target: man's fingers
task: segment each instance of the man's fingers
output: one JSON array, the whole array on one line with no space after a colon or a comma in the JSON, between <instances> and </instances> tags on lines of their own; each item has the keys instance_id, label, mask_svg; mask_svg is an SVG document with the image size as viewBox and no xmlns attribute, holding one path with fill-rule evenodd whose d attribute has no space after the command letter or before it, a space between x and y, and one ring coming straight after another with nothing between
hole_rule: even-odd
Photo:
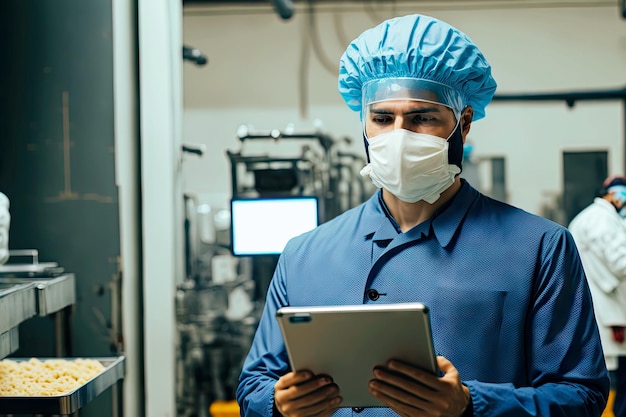
<instances>
[{"instance_id":1,"label":"man's fingers","mask_svg":"<svg viewBox=\"0 0 626 417\"><path fill-rule=\"evenodd\" d=\"M277 381L275 385L275 389L279 390L281 389L285 389L293 385L296 385L306 381L312 378L313 374L308 371L299 371L297 372L290 372L286 374Z\"/></svg>"},{"instance_id":2,"label":"man's fingers","mask_svg":"<svg viewBox=\"0 0 626 417\"><path fill-rule=\"evenodd\" d=\"M339 390L330 377L323 375L316 376L307 371L302 372L293 372L286 374L277 381L275 385L274 399L276 407L282 415L287 416L324 417L331 415L333 411L341 402L339 395Z\"/></svg>"},{"instance_id":3,"label":"man's fingers","mask_svg":"<svg viewBox=\"0 0 626 417\"><path fill-rule=\"evenodd\" d=\"M328 398L327 396L323 396L320 398L316 396L310 396L287 402L277 407L283 416L284 415L315 416L322 415L331 415L341 402L341 397Z\"/></svg>"}]
</instances>

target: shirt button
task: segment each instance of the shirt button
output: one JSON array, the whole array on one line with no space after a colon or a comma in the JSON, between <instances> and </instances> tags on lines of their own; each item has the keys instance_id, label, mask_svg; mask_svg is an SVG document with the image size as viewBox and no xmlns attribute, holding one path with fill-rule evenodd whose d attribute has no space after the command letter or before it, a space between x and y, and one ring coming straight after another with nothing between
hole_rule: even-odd
<instances>
[{"instance_id":1,"label":"shirt button","mask_svg":"<svg viewBox=\"0 0 626 417\"><path fill-rule=\"evenodd\" d=\"M356 413L360 413L365 410L363 409L365 408L357 407L353 407L352 410Z\"/></svg>"},{"instance_id":2,"label":"shirt button","mask_svg":"<svg viewBox=\"0 0 626 417\"><path fill-rule=\"evenodd\" d=\"M373 289L369 289L367 292L367 293L368 298L372 301L375 301L379 299L380 295L377 290Z\"/></svg>"}]
</instances>

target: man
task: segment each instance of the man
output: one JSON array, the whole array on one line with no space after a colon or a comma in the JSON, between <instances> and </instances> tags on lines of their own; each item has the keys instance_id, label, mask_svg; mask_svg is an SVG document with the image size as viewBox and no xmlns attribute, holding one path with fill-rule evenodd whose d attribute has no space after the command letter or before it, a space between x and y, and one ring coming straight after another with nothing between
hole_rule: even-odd
<instances>
[{"instance_id":1,"label":"man","mask_svg":"<svg viewBox=\"0 0 626 417\"><path fill-rule=\"evenodd\" d=\"M613 411L616 417L626 417L626 344L624 340L624 331L626 323L626 225L623 218L626 210L626 178L622 176L612 176L604 181L600 197L596 197L590 206L584 209L571 221L569 228L576 242L589 284L607 367L614 378L615 396Z\"/></svg>"},{"instance_id":2,"label":"man","mask_svg":"<svg viewBox=\"0 0 626 417\"><path fill-rule=\"evenodd\" d=\"M463 145L473 121L481 118L496 89L488 62L467 36L442 21L419 14L389 20L367 31L351 43L340 61L339 90L349 107L361 113L368 164L362 171L380 190L365 203L290 241L281 255L267 294L264 312L240 378L237 395L242 416L366 416L599 416L605 406L609 385L589 291L573 239L566 228L484 196L460 178ZM442 377L434 377L409 364L391 360L373 369L369 392L389 407L359 409L341 408L341 390L328 375L316 375L306 370L291 370L275 314L280 306L422 302L430 307L434 344Z\"/></svg>"}]
</instances>

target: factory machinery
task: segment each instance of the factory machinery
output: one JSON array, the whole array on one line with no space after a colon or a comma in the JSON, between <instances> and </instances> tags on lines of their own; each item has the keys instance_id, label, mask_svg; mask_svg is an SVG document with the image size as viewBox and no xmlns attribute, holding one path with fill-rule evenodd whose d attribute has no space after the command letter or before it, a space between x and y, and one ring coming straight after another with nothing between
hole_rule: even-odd
<instances>
[{"instance_id":1,"label":"factory machinery","mask_svg":"<svg viewBox=\"0 0 626 417\"><path fill-rule=\"evenodd\" d=\"M178 286L176 301L178 340L177 359L177 395L178 417L239 416L234 399L240 371L255 332L264 303L265 295L279 255L275 253L260 253L253 256L237 256L233 254L232 235L232 218L230 209L216 209L189 195L185 197L186 277ZM307 196L316 198L319 224L329 220L345 210L362 202L374 192L358 173L365 163L362 157L343 150L351 141L347 138L338 140L320 131L297 133L291 125L284 130L256 131L249 126L241 126L237 133L241 148L236 151L226 150L231 168L232 200Z\"/></svg>"}]
</instances>

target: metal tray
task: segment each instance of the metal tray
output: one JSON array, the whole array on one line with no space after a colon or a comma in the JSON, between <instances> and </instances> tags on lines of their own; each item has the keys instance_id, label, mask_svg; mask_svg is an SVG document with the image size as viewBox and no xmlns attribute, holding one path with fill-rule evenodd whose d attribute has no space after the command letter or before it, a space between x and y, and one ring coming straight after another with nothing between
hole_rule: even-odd
<instances>
[{"instance_id":1,"label":"metal tray","mask_svg":"<svg viewBox=\"0 0 626 417\"><path fill-rule=\"evenodd\" d=\"M83 407L107 389L124 378L125 370L125 356L120 357L100 358L84 358L98 360L105 366L105 370L95 377L73 391L63 395L39 397L27 396L16 397L0 396L0 410L6 414L32 414L55 415L70 415ZM64 359L69 360L77 358L49 358L52 359ZM15 359L11 358L11 360L29 360L27 359Z\"/></svg>"},{"instance_id":2,"label":"metal tray","mask_svg":"<svg viewBox=\"0 0 626 417\"><path fill-rule=\"evenodd\" d=\"M34 249L22 249L18 250L9 250L9 263L0 266L0 276L15 277L47 277L58 276L63 272L63 268L59 267L56 262L39 263L39 257L38 250ZM26 257L31 258L31 263L15 263L14 258Z\"/></svg>"},{"instance_id":3,"label":"metal tray","mask_svg":"<svg viewBox=\"0 0 626 417\"><path fill-rule=\"evenodd\" d=\"M27 264L6 264L0 265L0 274L8 274L17 273L15 274L24 273L28 273L35 274L42 273L48 268L57 268L58 264L54 262L47 262L49 263Z\"/></svg>"},{"instance_id":4,"label":"metal tray","mask_svg":"<svg viewBox=\"0 0 626 417\"><path fill-rule=\"evenodd\" d=\"M0 334L0 360L6 357L16 351L19 347L19 336L18 329L19 328L15 327L10 330L6 332Z\"/></svg>"},{"instance_id":5,"label":"metal tray","mask_svg":"<svg viewBox=\"0 0 626 417\"><path fill-rule=\"evenodd\" d=\"M35 283L16 283L4 284L0 283L0 334L4 333L17 326L27 319L33 317L36 313L36 297L34 289Z\"/></svg>"},{"instance_id":6,"label":"metal tray","mask_svg":"<svg viewBox=\"0 0 626 417\"><path fill-rule=\"evenodd\" d=\"M44 278L0 277L0 285L8 284L31 283L35 284L37 314L40 316L46 316L76 303L75 276L72 272L56 277Z\"/></svg>"}]
</instances>

